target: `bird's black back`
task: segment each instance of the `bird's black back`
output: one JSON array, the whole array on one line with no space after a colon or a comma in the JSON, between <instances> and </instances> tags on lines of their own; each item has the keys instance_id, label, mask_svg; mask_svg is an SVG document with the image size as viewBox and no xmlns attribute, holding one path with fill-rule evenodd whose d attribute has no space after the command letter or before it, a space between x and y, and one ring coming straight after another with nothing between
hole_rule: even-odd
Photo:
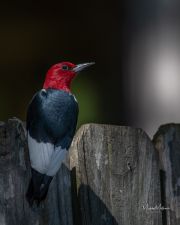
<instances>
[{"instance_id":1,"label":"bird's black back","mask_svg":"<svg viewBox=\"0 0 180 225\"><path fill-rule=\"evenodd\" d=\"M67 149L69 148L75 132L77 122L78 110L78 105L74 98L74 96L65 91L53 89L48 89L46 90L42 89L41 91L37 92L31 101L28 108L27 117L27 130L32 138L34 138L37 142L52 143L56 146L60 146Z\"/></svg>"}]
</instances>

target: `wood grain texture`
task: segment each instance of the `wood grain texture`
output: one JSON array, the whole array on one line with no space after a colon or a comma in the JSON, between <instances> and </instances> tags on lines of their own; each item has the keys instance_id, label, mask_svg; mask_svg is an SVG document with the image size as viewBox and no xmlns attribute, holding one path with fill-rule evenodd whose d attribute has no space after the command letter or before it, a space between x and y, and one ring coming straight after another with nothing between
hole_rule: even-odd
<instances>
[{"instance_id":1,"label":"wood grain texture","mask_svg":"<svg viewBox=\"0 0 180 225\"><path fill-rule=\"evenodd\" d=\"M14 118L5 123L0 122L0 225L73 225L73 219L71 199L71 183L70 172L65 163L63 165L51 184L47 199L45 202L43 207L36 211L29 208L28 204L25 199L25 194L30 178L30 166L27 146L26 137L26 132L24 128L24 124L19 120ZM66 163L68 164L68 159Z\"/></svg>"},{"instance_id":2,"label":"wood grain texture","mask_svg":"<svg viewBox=\"0 0 180 225\"><path fill-rule=\"evenodd\" d=\"M150 210L146 208L159 206L161 202L160 193L159 167L158 162L158 155L147 135L141 130L128 127L112 126L105 125L89 124L81 127L75 136L70 152L70 168L76 170L76 180L77 184L78 200L80 208L80 212L75 215L79 217L82 225L162 225L161 214L161 210Z\"/></svg>"},{"instance_id":3,"label":"wood grain texture","mask_svg":"<svg viewBox=\"0 0 180 225\"><path fill-rule=\"evenodd\" d=\"M162 203L166 207L171 209L163 212L163 221L165 225L180 225L180 124L168 124L160 127L158 131L155 135L153 140L155 147L159 154L160 164L161 181L162 193Z\"/></svg>"}]
</instances>

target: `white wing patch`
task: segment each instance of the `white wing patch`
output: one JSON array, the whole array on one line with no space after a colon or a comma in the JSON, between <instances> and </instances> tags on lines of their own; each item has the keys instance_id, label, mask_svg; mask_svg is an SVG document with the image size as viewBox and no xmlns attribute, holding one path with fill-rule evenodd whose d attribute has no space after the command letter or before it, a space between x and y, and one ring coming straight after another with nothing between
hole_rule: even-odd
<instances>
[{"instance_id":1,"label":"white wing patch","mask_svg":"<svg viewBox=\"0 0 180 225\"><path fill-rule=\"evenodd\" d=\"M65 159L67 154L67 150L66 149L62 149L60 146L56 148L55 149L52 155L49 165L47 170L46 175L50 176L54 176L56 174L60 167L64 159Z\"/></svg>"},{"instance_id":2,"label":"white wing patch","mask_svg":"<svg viewBox=\"0 0 180 225\"><path fill-rule=\"evenodd\" d=\"M31 167L33 168L39 172L43 174L45 174L47 170L52 154L54 150L54 145L53 145L50 143L39 143L34 139L31 137L29 133L28 134L28 143L30 158L31 163Z\"/></svg>"},{"instance_id":3,"label":"white wing patch","mask_svg":"<svg viewBox=\"0 0 180 225\"><path fill-rule=\"evenodd\" d=\"M49 176L54 176L57 172L59 169L61 165L63 160L65 159L67 152L67 150L60 147L54 147L54 145L50 143L42 143L44 142L39 143L34 139L30 136L29 131L28 134L28 143L30 159L31 163L31 167L37 171L43 174L47 174Z\"/></svg>"}]
</instances>

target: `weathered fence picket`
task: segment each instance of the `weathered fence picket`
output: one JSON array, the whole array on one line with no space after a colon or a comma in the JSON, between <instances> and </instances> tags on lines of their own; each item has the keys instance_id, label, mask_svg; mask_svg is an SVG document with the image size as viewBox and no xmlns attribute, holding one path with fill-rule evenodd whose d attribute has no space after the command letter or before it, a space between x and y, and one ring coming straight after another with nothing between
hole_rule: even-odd
<instances>
[{"instance_id":1,"label":"weathered fence picket","mask_svg":"<svg viewBox=\"0 0 180 225\"><path fill-rule=\"evenodd\" d=\"M158 150L160 162L161 189L162 201L162 205L169 209L162 211L164 225L180 225L180 124L168 124L160 127L158 131L155 135L153 140L156 150Z\"/></svg>"},{"instance_id":2,"label":"weathered fence picket","mask_svg":"<svg viewBox=\"0 0 180 225\"><path fill-rule=\"evenodd\" d=\"M82 126L77 133L71 149L72 155L72 159L71 168L76 167L77 174L76 175L78 195L81 216L83 225L132 225L161 225L161 210L148 210L149 207L159 206L161 202L160 193L160 188L158 162L158 157L149 138L142 130L126 127L103 125L91 124Z\"/></svg>"}]
</instances>

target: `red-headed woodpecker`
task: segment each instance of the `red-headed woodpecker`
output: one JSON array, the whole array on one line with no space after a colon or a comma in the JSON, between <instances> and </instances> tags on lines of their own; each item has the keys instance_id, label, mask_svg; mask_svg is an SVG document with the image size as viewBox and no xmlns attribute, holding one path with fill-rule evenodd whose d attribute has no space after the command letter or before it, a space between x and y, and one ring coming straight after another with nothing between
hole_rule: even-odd
<instances>
[{"instance_id":1,"label":"red-headed woodpecker","mask_svg":"<svg viewBox=\"0 0 180 225\"><path fill-rule=\"evenodd\" d=\"M27 113L27 123L28 145L32 172L32 176L26 195L27 200L30 206L32 206L35 200L38 206L40 202L46 198L49 186L53 178L59 169L67 153L67 151L71 144L75 132L78 114L78 104L75 98L71 93L70 88L71 82L77 73L94 64L95 63L87 63L75 65L69 62L64 62L53 65L48 71L44 83L43 89L37 92L32 99L29 105Z\"/></svg>"}]
</instances>

